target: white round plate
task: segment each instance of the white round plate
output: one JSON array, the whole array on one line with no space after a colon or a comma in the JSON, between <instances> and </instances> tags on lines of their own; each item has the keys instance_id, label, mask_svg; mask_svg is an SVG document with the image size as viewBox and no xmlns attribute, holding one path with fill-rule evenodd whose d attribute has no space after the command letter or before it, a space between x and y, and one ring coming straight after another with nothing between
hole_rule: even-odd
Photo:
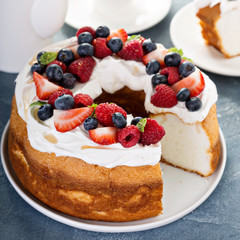
<instances>
[{"instance_id":1,"label":"white round plate","mask_svg":"<svg viewBox=\"0 0 240 240\"><path fill-rule=\"evenodd\" d=\"M128 34L134 33L145 30L153 26L162 20L168 13L171 7L172 0L147 0L149 1L141 0L124 0L121 6L117 5L113 12L113 6L103 6L100 4L106 3L107 0L103 1L91 0L69 0L68 9L66 17L65 22L71 26L77 29L83 26L90 26L96 28L101 25L105 25L112 29L117 29L124 28Z\"/></svg>"},{"instance_id":2,"label":"white round plate","mask_svg":"<svg viewBox=\"0 0 240 240\"><path fill-rule=\"evenodd\" d=\"M171 21L170 29L170 33L171 39L173 43L177 48L181 48L183 51L185 56L191 58L197 66L205 70L218 74L229 76L240 76L240 56L232 58L225 58L220 52L210 45L206 45L204 40L201 34L201 29L198 18L195 16L196 12L194 5L194 2L191 2L178 11Z\"/></svg>"},{"instance_id":3,"label":"white round plate","mask_svg":"<svg viewBox=\"0 0 240 240\"><path fill-rule=\"evenodd\" d=\"M9 124L7 124L3 133L1 143L1 152L3 168L11 184L22 198L35 209L47 216L57 221L74 227L86 230L102 232L130 232L147 230L165 225L175 221L181 218L195 209L207 199L217 186L222 176L226 162L226 146L224 137L220 129L221 151L219 166L214 174L208 177L204 178L196 174L187 172L170 166L165 164L161 164L163 175L164 188L163 191L163 214L158 216L138 221L126 222L120 223L84 220L61 213L50 208L31 195L22 185L16 176L12 168L8 155L8 143L7 141Z\"/></svg>"}]
</instances>

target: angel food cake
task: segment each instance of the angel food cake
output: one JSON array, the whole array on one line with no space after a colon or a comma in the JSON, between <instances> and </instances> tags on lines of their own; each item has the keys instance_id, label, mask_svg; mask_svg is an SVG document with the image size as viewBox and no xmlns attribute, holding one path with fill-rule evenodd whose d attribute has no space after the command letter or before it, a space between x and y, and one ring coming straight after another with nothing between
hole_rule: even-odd
<instances>
[{"instance_id":1,"label":"angel food cake","mask_svg":"<svg viewBox=\"0 0 240 240\"><path fill-rule=\"evenodd\" d=\"M163 45L155 43L138 35L128 36L124 29L111 31L105 26L101 26L95 30L90 27L80 28L74 37L53 45L38 53L25 67L17 77L15 95L13 99L9 133L9 154L14 170L25 188L44 203L57 210L79 218L107 221L131 221L155 216L162 213L163 180L159 162L162 155L162 161L190 172L194 172L202 176L208 176L214 172L218 164L220 144L218 123L216 115L217 92L214 83L177 49L165 49Z\"/></svg>"},{"instance_id":2,"label":"angel food cake","mask_svg":"<svg viewBox=\"0 0 240 240\"><path fill-rule=\"evenodd\" d=\"M227 0L195 0L195 4L197 13L197 17L200 19L200 25L202 29L202 35L206 42L208 44L213 46L223 53L225 57L232 57L240 55L240 44L239 46L240 38L240 1L238 0L233 1Z\"/></svg>"}]
</instances>

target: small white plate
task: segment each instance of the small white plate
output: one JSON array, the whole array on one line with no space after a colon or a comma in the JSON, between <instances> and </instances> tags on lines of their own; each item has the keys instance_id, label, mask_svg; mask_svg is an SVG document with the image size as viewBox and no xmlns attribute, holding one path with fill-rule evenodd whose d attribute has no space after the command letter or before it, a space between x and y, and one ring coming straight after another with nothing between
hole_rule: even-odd
<instances>
[{"instance_id":1,"label":"small white plate","mask_svg":"<svg viewBox=\"0 0 240 240\"><path fill-rule=\"evenodd\" d=\"M171 39L173 43L177 48L181 48L186 56L192 59L197 66L208 71L218 74L229 76L240 76L240 56L232 58L225 58L220 52L210 45L206 45L204 40L201 34L201 29L198 18L195 16L196 12L194 5L194 2L191 2L178 11L171 21L170 29L170 33Z\"/></svg>"},{"instance_id":2,"label":"small white plate","mask_svg":"<svg viewBox=\"0 0 240 240\"><path fill-rule=\"evenodd\" d=\"M226 146L224 137L220 128L221 153L218 167L214 174L208 177L204 178L196 174L187 172L162 163L161 166L163 174L164 189L163 190L163 214L158 216L138 221L126 222L120 223L84 220L61 213L45 205L29 193L22 185L12 169L8 154L8 132L9 124L7 124L2 135L1 144L1 150L2 164L5 172L11 184L22 198L35 209L47 216L57 221L74 227L91 231L106 232L130 232L147 230L165 225L175 221L181 218L195 209L207 199L217 186L223 174L226 162Z\"/></svg>"},{"instance_id":3,"label":"small white plate","mask_svg":"<svg viewBox=\"0 0 240 240\"><path fill-rule=\"evenodd\" d=\"M129 0L127 4L125 0L121 9L117 9L115 8L112 12L113 6L100 6L107 1L87 0L69 0L68 9L66 17L65 22L71 26L77 29L83 26L90 26L96 28L101 25L105 25L112 29L117 29L124 28L128 34L134 33L145 30L153 26L165 18L171 8L172 0ZM132 2L130 7L130 1Z\"/></svg>"}]
</instances>

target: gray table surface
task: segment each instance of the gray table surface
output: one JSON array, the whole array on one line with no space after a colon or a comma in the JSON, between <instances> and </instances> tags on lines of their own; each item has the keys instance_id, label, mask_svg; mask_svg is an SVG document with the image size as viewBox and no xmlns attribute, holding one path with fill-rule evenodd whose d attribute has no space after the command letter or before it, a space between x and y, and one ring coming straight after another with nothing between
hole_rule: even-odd
<instances>
[{"instance_id":1,"label":"gray table surface","mask_svg":"<svg viewBox=\"0 0 240 240\"><path fill-rule=\"evenodd\" d=\"M240 154L240 150L239 146L240 142L240 77L228 77L206 72L215 83L218 89L219 99L217 103L219 122L227 143L227 148L228 154L226 167L222 178L218 186L208 199L199 207L181 219L165 226L145 231L129 233L104 233L92 232L71 227L58 222L47 217L33 208L21 198L13 188L7 178L0 163L0 239L8 240L23 239L94 239L240 239L240 162L239 158ZM188 0L173 0L173 4L169 13L165 19L153 27L140 33L144 36L150 37L157 42L161 42L167 47L172 47L172 44L169 33L169 27L172 18L179 9L190 1ZM1 84L0 89L0 133L1 135L10 115L11 100L14 90L16 74L12 74L0 72L0 80ZM60 31L55 36L55 41L60 40L74 35L76 30L65 24Z\"/></svg>"}]
</instances>

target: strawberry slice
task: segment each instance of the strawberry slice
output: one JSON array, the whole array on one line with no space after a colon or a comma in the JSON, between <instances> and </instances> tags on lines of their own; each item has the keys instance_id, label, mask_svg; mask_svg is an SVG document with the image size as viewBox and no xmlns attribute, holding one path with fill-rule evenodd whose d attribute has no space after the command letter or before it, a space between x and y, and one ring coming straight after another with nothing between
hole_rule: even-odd
<instances>
[{"instance_id":1,"label":"strawberry slice","mask_svg":"<svg viewBox=\"0 0 240 240\"><path fill-rule=\"evenodd\" d=\"M57 131L62 132L66 132L71 130L75 128L84 122L84 120L88 117L93 114L94 108L92 107L85 107L81 108L77 108L68 110L54 110L54 124Z\"/></svg>"},{"instance_id":2,"label":"strawberry slice","mask_svg":"<svg viewBox=\"0 0 240 240\"><path fill-rule=\"evenodd\" d=\"M118 132L117 128L113 127L100 127L102 128L98 128L91 130L89 130L89 135L92 140L96 143L103 145L109 145L117 142L117 132Z\"/></svg>"},{"instance_id":3,"label":"strawberry slice","mask_svg":"<svg viewBox=\"0 0 240 240\"><path fill-rule=\"evenodd\" d=\"M190 93L190 97L195 97L199 95L204 89L205 87L205 83L204 78L200 70L198 69L196 69L193 73L188 76L189 77L184 78L171 86L171 87L177 94L182 88L186 88L189 89Z\"/></svg>"},{"instance_id":4,"label":"strawberry slice","mask_svg":"<svg viewBox=\"0 0 240 240\"><path fill-rule=\"evenodd\" d=\"M33 78L36 88L36 93L39 99L43 100L47 100L51 94L57 90L62 89L62 87L55 84L51 82L46 78L35 71L33 73Z\"/></svg>"},{"instance_id":5,"label":"strawberry slice","mask_svg":"<svg viewBox=\"0 0 240 240\"><path fill-rule=\"evenodd\" d=\"M127 40L128 39L128 35L127 32L123 29L117 29L119 30L115 30L111 32L107 39L108 42L111 38L116 37L120 38L124 44Z\"/></svg>"}]
</instances>

